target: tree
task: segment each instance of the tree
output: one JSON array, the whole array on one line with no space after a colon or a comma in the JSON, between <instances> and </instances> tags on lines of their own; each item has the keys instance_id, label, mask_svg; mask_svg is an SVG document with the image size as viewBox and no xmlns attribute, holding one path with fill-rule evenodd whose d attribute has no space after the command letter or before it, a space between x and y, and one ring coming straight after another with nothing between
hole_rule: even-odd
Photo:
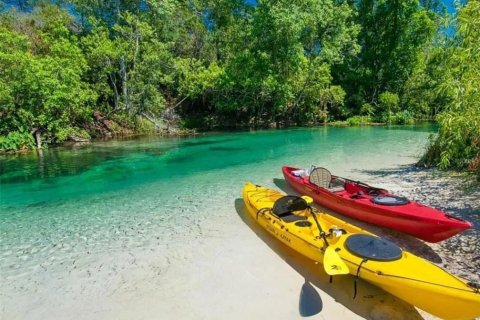
<instances>
[{"instance_id":1,"label":"tree","mask_svg":"<svg viewBox=\"0 0 480 320\"><path fill-rule=\"evenodd\" d=\"M257 125L262 122L288 125L290 121L301 118L303 113L312 111L321 104L322 91L329 88L331 81L330 68L333 63L341 62L346 54L354 54L357 49L355 38L359 28L350 20L353 14L352 8L347 4L338 4L331 0L315 1L272 1L266 0L258 2L251 16L247 18L250 22L242 35L246 40L231 60L226 62L224 79L221 88L230 99L217 104L217 110L243 111L247 115L247 119L253 118L253 124Z\"/></svg>"},{"instance_id":2,"label":"tree","mask_svg":"<svg viewBox=\"0 0 480 320\"><path fill-rule=\"evenodd\" d=\"M6 120L1 129L0 135L5 135L10 131L29 133L34 135L37 147L41 146L41 136L44 135L50 142L61 142L73 135L83 135L87 134L75 124L85 122L89 117L91 111L90 107L95 95L81 78L87 68L83 54L78 46L76 37L72 36L67 27L71 20L68 14L53 6L45 6L32 17L17 16L2 23L8 27L1 27L0 36L2 40L0 46L0 82L7 93L7 103L2 105L2 111ZM22 30L28 37L20 34ZM13 31L16 27L20 31Z\"/></svg>"},{"instance_id":3,"label":"tree","mask_svg":"<svg viewBox=\"0 0 480 320\"><path fill-rule=\"evenodd\" d=\"M399 105L399 98L397 94L387 91L382 93L381 93L378 98L379 109L386 115L387 122L389 123L393 122L391 120L393 114L398 111Z\"/></svg>"},{"instance_id":4,"label":"tree","mask_svg":"<svg viewBox=\"0 0 480 320\"><path fill-rule=\"evenodd\" d=\"M351 108L358 111L363 103L368 103L372 105L378 105L378 98L381 93L387 91L398 94L401 101L405 88L405 84L421 61L421 54L432 41L436 31L435 17L428 8L420 6L418 0L362 0L357 2L358 15L357 20L361 27L361 31L359 35L359 42L362 48L358 57L353 57L335 70L335 78L339 80L347 91Z\"/></svg>"},{"instance_id":5,"label":"tree","mask_svg":"<svg viewBox=\"0 0 480 320\"><path fill-rule=\"evenodd\" d=\"M441 168L455 168L459 169L468 168L476 173L480 180L480 51L480 4L478 0L468 2L458 15L458 29L456 35L456 45L451 49L446 57L445 65L448 72L440 87L440 92L447 92L451 99L446 106L445 110L438 115L437 119L440 126L438 135L432 141L420 163L430 165L437 165Z\"/></svg>"}]
</instances>

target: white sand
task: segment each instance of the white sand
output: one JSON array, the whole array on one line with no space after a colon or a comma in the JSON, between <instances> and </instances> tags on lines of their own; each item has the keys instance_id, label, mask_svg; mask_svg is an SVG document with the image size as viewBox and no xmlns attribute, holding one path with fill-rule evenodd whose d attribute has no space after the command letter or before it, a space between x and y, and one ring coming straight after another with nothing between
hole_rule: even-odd
<instances>
[{"instance_id":1,"label":"white sand","mask_svg":"<svg viewBox=\"0 0 480 320\"><path fill-rule=\"evenodd\" d=\"M13 288L1 290L2 319L233 319L299 319L311 315L316 319L433 319L387 293L360 280L356 299L352 299L354 278L350 276L336 276L331 284L321 267L281 244L263 231L244 213L241 200L236 200L228 221L221 220L221 232L205 229L203 238L193 238L189 249L179 242L156 248L128 250L120 254L93 256L76 269L70 269L69 274L46 272L43 278L33 277L28 289ZM200 228L212 228L211 222L200 224Z\"/></svg>"}]
</instances>

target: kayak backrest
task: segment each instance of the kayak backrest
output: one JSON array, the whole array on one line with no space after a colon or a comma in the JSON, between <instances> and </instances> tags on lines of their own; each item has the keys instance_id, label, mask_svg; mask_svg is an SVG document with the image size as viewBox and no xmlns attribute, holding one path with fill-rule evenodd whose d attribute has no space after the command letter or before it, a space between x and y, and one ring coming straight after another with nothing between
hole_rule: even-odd
<instances>
[{"instance_id":1,"label":"kayak backrest","mask_svg":"<svg viewBox=\"0 0 480 320\"><path fill-rule=\"evenodd\" d=\"M330 172L326 169L321 167L315 167L310 174L309 178L309 182L319 187L328 189L330 187L331 177L332 177Z\"/></svg>"},{"instance_id":2,"label":"kayak backrest","mask_svg":"<svg viewBox=\"0 0 480 320\"><path fill-rule=\"evenodd\" d=\"M306 201L300 197L291 195L287 195L275 201L272 209L273 213L279 217L285 216L290 214L294 211L299 211L307 209L309 207Z\"/></svg>"}]
</instances>

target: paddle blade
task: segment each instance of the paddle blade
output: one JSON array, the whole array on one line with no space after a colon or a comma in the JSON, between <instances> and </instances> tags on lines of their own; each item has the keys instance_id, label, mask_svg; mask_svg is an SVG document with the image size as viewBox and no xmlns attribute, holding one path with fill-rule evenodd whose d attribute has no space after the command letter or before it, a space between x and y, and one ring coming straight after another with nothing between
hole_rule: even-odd
<instances>
[{"instance_id":1,"label":"paddle blade","mask_svg":"<svg viewBox=\"0 0 480 320\"><path fill-rule=\"evenodd\" d=\"M335 250L334 248L329 246L326 249L323 262L324 268L327 274L330 275L348 274L350 272L349 271L348 267Z\"/></svg>"},{"instance_id":2,"label":"paddle blade","mask_svg":"<svg viewBox=\"0 0 480 320\"><path fill-rule=\"evenodd\" d=\"M300 198L304 199L307 203L308 205L309 203L309 205L313 203L313 198L312 198L308 196L305 195Z\"/></svg>"}]
</instances>

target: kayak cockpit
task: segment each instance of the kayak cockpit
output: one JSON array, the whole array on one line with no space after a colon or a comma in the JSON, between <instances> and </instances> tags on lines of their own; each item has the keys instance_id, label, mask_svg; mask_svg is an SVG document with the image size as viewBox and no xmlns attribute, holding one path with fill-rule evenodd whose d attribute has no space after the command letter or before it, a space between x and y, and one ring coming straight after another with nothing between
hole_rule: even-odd
<instances>
[{"instance_id":1,"label":"kayak cockpit","mask_svg":"<svg viewBox=\"0 0 480 320\"><path fill-rule=\"evenodd\" d=\"M303 198L296 196L291 195L287 195L276 200L273 206L272 211L273 214L285 222L292 222L304 220L307 220L308 217L293 213L296 211L303 211L309 209L309 205L307 203Z\"/></svg>"}]
</instances>

